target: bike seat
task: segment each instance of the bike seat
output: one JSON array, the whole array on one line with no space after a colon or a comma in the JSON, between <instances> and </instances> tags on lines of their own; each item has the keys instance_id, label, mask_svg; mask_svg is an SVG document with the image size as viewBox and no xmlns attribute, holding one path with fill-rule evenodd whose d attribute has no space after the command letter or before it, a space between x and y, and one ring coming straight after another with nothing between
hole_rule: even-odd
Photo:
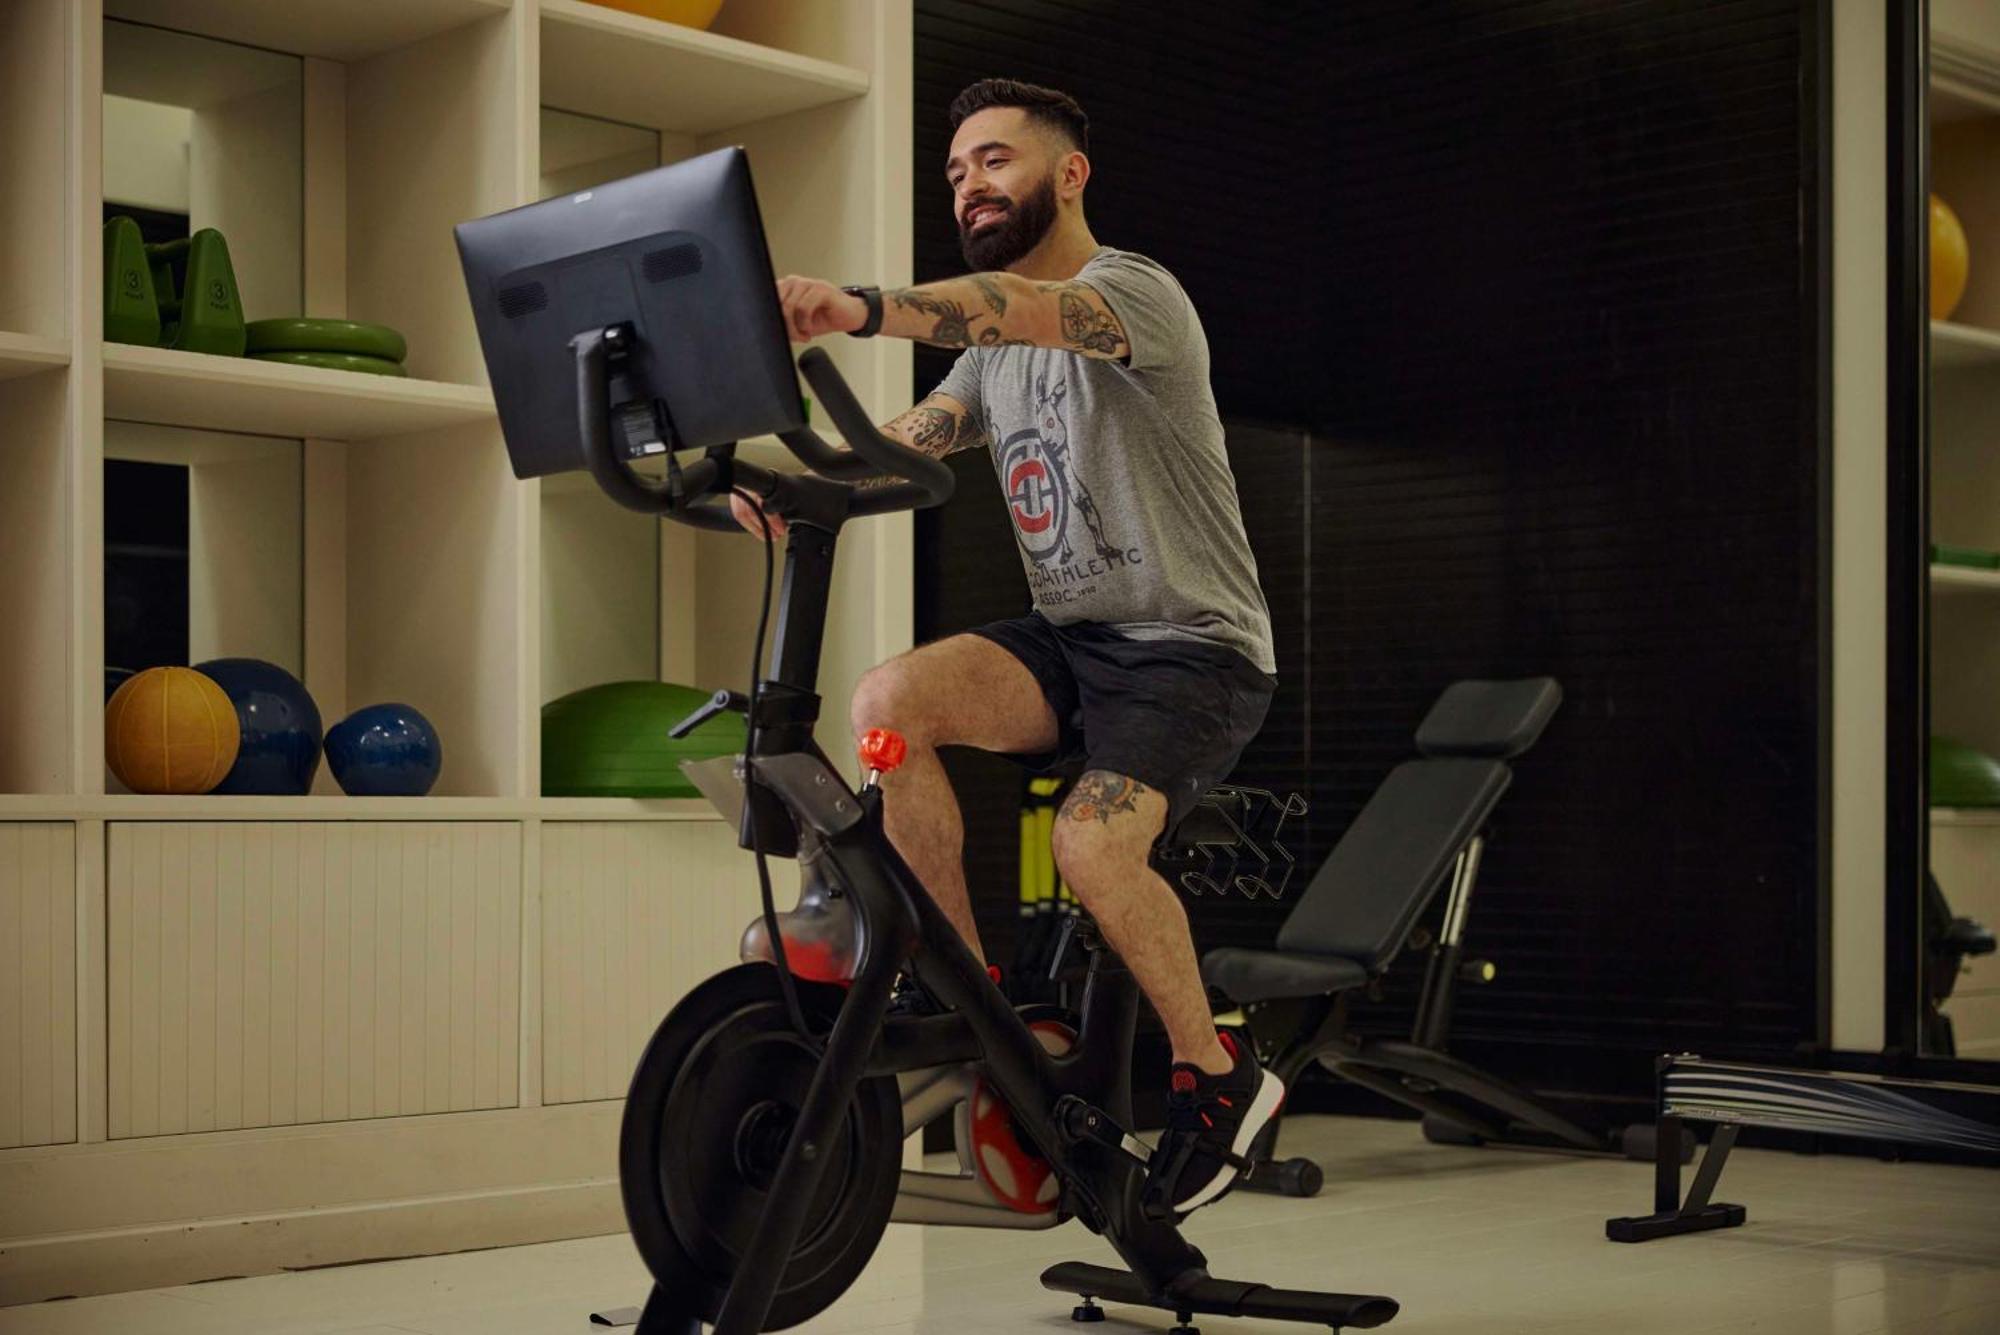
<instances>
[{"instance_id":1,"label":"bike seat","mask_svg":"<svg viewBox=\"0 0 2000 1335\"><path fill-rule=\"evenodd\" d=\"M1366 985L1369 976L1366 968L1356 961L1338 956L1243 948L1217 948L1202 957L1203 980L1239 1003L1325 995Z\"/></svg>"}]
</instances>

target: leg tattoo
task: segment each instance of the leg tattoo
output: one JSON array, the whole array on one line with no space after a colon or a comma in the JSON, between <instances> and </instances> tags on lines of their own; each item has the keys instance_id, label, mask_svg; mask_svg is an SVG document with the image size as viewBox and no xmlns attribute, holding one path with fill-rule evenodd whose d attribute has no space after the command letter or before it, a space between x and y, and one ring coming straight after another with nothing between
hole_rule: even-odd
<instances>
[{"instance_id":1,"label":"leg tattoo","mask_svg":"<svg viewBox=\"0 0 2000 1335\"><path fill-rule=\"evenodd\" d=\"M1080 778L1062 807L1062 817L1074 821L1107 824L1114 815L1136 812L1139 797L1150 790L1145 785L1133 779L1107 771L1090 770Z\"/></svg>"}]
</instances>

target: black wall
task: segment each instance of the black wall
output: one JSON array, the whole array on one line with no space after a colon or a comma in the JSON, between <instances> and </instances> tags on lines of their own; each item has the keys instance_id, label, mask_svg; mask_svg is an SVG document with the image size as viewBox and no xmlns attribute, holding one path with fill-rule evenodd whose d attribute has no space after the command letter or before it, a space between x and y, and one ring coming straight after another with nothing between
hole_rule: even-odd
<instances>
[{"instance_id":1,"label":"black wall","mask_svg":"<svg viewBox=\"0 0 2000 1335\"><path fill-rule=\"evenodd\" d=\"M1204 318L1243 505L1277 627L1282 692L1237 781L1307 793L1313 811L1295 851L1314 866L1393 763L1436 692L1455 677L1554 674L1568 700L1502 806L1467 942L1499 963L1500 980L1461 999L1460 1047L1522 1076L1578 1089L1640 1093L1657 1051L1778 1052L1816 1037L1822 962L1822 534L1817 19L1800 0L1660 0L1193 6L1053 0L916 0L917 276L960 272L945 184L945 105L964 82L995 73L1049 82L1073 91L1093 117L1092 225L1101 241L1154 256L1180 276ZM927 638L1026 607L1025 586L993 575L1014 557L987 461L962 455L963 498L919 526L918 631ZM1003 761L954 760L969 810L974 889L998 936L1013 914L1016 778ZM1192 901L1198 945L1267 942L1288 904ZM1416 968L1370 1018L1400 1022ZM941 375L950 355L918 350L919 393Z\"/></svg>"}]
</instances>

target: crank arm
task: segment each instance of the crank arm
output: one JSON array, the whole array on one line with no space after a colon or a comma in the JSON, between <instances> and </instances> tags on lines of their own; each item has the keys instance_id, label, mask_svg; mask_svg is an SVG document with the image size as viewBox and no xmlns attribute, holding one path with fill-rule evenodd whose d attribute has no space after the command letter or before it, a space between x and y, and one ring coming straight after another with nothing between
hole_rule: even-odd
<instances>
[{"instance_id":1,"label":"crank arm","mask_svg":"<svg viewBox=\"0 0 2000 1335\"><path fill-rule=\"evenodd\" d=\"M1117 1124L1108 1114L1074 1095L1065 1095L1057 1102L1053 1111L1056 1124L1071 1142L1091 1141L1126 1155L1144 1165L1149 1163L1153 1153L1152 1148Z\"/></svg>"}]
</instances>

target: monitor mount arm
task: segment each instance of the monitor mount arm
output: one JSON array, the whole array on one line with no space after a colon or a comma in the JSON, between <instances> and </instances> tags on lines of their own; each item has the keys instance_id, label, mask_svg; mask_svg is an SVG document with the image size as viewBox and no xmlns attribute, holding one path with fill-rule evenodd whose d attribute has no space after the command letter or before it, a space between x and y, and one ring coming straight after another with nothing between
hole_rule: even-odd
<instances>
[{"instance_id":1,"label":"monitor mount arm","mask_svg":"<svg viewBox=\"0 0 2000 1335\"><path fill-rule=\"evenodd\" d=\"M831 447L807 426L779 433L781 439L810 474L781 473L734 458L734 444L710 448L702 459L682 467L670 451L668 477L658 481L639 474L614 443L609 396L613 366L627 355L636 335L628 323L578 333L571 341L576 363L579 429L589 470L602 490L621 506L715 531L742 532L728 505L728 494L740 488L758 497L766 512L834 534L847 518L940 505L951 497L956 477L944 463L880 434L824 351L812 347L799 357L799 368L851 448L851 453ZM898 479L885 485L858 490L852 483L878 477Z\"/></svg>"}]
</instances>

